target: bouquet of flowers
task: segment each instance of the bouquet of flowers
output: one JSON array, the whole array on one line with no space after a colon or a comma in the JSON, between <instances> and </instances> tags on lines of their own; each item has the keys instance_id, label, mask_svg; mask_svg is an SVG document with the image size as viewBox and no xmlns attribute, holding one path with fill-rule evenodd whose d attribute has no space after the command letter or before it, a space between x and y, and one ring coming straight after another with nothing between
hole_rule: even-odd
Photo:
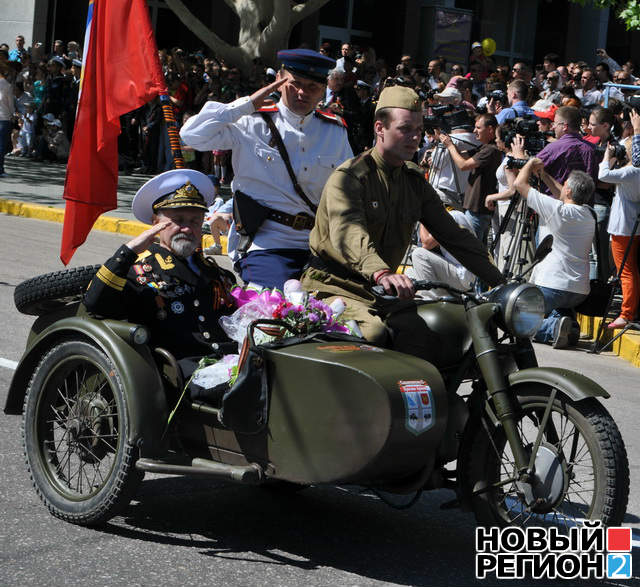
<instances>
[{"instance_id":1,"label":"bouquet of flowers","mask_svg":"<svg viewBox=\"0 0 640 587\"><path fill-rule=\"evenodd\" d=\"M230 292L236 301L238 308L232 315L220 317L219 321L225 333L242 348L249 324L259 319L280 320L291 326L291 330L277 327L263 330L256 329L254 336L256 343L261 344L285 337L310 334L314 332L336 332L361 336L361 333L355 321L346 322L340 318L346 307L344 301L339 298L329 304L317 299L304 290L298 280L290 280L285 283L283 293L276 289L259 291L253 289L236 287ZM238 355L226 355L221 360L202 365L194 374L194 381L204 387L211 387L227 381L232 385L237 374Z\"/></svg>"},{"instance_id":2,"label":"bouquet of flowers","mask_svg":"<svg viewBox=\"0 0 640 587\"><path fill-rule=\"evenodd\" d=\"M264 319L276 319L281 320L292 327L292 332L284 328L277 334L256 333L257 343L263 343L285 336L304 335L316 332L337 332L359 335L356 323L346 323L340 317L345 308L345 302L339 298L329 305L303 290L299 280L288 280L284 285L284 291L274 290L257 291L252 289L234 288L231 292L239 308L231 315L220 318L220 323L223 329L230 338L242 345L249 325L255 320Z\"/></svg>"}]
</instances>

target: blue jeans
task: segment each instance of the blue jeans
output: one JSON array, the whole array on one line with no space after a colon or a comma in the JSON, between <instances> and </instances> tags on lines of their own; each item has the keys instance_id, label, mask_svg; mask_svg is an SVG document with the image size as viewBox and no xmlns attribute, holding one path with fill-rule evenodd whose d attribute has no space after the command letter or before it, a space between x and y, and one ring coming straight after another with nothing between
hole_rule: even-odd
<instances>
[{"instance_id":1,"label":"blue jeans","mask_svg":"<svg viewBox=\"0 0 640 587\"><path fill-rule=\"evenodd\" d=\"M0 121L0 174L4 173L4 158L5 154L8 150L9 145L10 141L10 136L12 125L10 120Z\"/></svg>"},{"instance_id":2,"label":"blue jeans","mask_svg":"<svg viewBox=\"0 0 640 587\"><path fill-rule=\"evenodd\" d=\"M465 210L465 215L469 220L476 236L483 244L486 244L488 231L491 224L492 214L485 214L473 212L469 210Z\"/></svg>"},{"instance_id":3,"label":"blue jeans","mask_svg":"<svg viewBox=\"0 0 640 587\"><path fill-rule=\"evenodd\" d=\"M597 227L599 243L599 250L596 250L596 242L595 235L590 256L590 279L595 279L601 276L605 281L610 276L611 272L609 245L609 234L607 229L610 212L610 206L599 204L592 205L598 221ZM600 262L601 270L599 276L597 270L597 265L598 261Z\"/></svg>"},{"instance_id":4,"label":"blue jeans","mask_svg":"<svg viewBox=\"0 0 640 587\"><path fill-rule=\"evenodd\" d=\"M538 286L543 293L545 305L545 317L540 328L534 337L534 340L540 342L552 342L554 338L554 333L557 322L564 316L575 317L575 313L571 309L580 304L588 295Z\"/></svg>"}]
</instances>

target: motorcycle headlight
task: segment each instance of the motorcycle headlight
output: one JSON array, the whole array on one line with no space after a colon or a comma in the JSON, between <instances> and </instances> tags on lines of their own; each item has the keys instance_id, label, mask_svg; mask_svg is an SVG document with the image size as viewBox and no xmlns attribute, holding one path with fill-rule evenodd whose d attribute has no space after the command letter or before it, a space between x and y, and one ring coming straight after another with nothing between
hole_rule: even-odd
<instances>
[{"instance_id":1,"label":"motorcycle headlight","mask_svg":"<svg viewBox=\"0 0 640 587\"><path fill-rule=\"evenodd\" d=\"M513 283L496 289L494 295L489 296L501 306L503 321L505 328L518 338L530 338L540 329L544 316L544 297L539 288L531 284L517 284Z\"/></svg>"},{"instance_id":2,"label":"motorcycle headlight","mask_svg":"<svg viewBox=\"0 0 640 587\"><path fill-rule=\"evenodd\" d=\"M544 316L544 298L542 292L536 286L529 284L520 284L511 294L507 299L504 308L505 323L508 328L516 337L525 338L530 338L538 331L542 324Z\"/></svg>"}]
</instances>

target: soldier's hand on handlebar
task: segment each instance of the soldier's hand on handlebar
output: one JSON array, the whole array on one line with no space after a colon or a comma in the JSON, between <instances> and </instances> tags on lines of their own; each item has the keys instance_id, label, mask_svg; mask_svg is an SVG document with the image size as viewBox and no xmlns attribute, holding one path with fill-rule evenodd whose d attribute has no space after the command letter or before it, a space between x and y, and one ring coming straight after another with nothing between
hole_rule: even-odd
<instances>
[{"instance_id":1,"label":"soldier's hand on handlebar","mask_svg":"<svg viewBox=\"0 0 640 587\"><path fill-rule=\"evenodd\" d=\"M171 224L171 220L165 219L167 220L162 220L126 243L127 247L137 254L141 253L144 251L154 242L155 236Z\"/></svg>"},{"instance_id":2,"label":"soldier's hand on handlebar","mask_svg":"<svg viewBox=\"0 0 640 587\"><path fill-rule=\"evenodd\" d=\"M389 295L396 295L401 299L410 299L414 297L415 289L412 280L407 275L391 273L386 273L377 280L377 284L384 287L385 292Z\"/></svg>"}]
</instances>

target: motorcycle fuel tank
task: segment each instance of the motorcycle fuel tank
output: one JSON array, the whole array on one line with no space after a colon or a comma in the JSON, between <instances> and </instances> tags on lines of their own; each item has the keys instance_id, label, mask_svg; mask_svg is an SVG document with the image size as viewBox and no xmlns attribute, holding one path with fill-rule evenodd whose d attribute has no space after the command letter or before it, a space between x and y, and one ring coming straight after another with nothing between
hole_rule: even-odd
<instances>
[{"instance_id":1,"label":"motorcycle fuel tank","mask_svg":"<svg viewBox=\"0 0 640 587\"><path fill-rule=\"evenodd\" d=\"M275 477L301 483L393 481L431 468L447 422L447 397L442 379L434 366L418 358L366 344L330 341L306 343L269 351L267 358L271 392L267 438L268 459Z\"/></svg>"}]
</instances>

